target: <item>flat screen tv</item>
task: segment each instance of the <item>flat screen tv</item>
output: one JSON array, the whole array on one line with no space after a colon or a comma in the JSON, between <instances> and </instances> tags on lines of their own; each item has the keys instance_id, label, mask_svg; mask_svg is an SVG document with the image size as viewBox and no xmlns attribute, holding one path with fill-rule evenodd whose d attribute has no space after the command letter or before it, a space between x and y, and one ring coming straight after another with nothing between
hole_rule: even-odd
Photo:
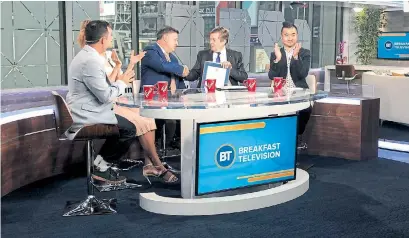
<instances>
[{"instance_id":1,"label":"flat screen tv","mask_svg":"<svg viewBox=\"0 0 409 238\"><path fill-rule=\"evenodd\" d=\"M296 161L297 115L274 117L218 122L198 123L197 131L196 158L196 196L248 187L292 180L296 179Z\"/></svg>"},{"instance_id":2,"label":"flat screen tv","mask_svg":"<svg viewBox=\"0 0 409 238\"><path fill-rule=\"evenodd\" d=\"M378 50L377 55L378 59L404 60L409 60L409 32L384 32L379 35L378 42Z\"/></svg>"}]
</instances>

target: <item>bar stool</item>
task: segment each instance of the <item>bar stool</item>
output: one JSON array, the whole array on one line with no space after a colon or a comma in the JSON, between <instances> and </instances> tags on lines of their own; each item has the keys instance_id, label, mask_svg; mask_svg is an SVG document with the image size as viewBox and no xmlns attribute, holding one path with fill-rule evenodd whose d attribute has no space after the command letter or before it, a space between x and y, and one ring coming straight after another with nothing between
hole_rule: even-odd
<instances>
[{"instance_id":1,"label":"bar stool","mask_svg":"<svg viewBox=\"0 0 409 238\"><path fill-rule=\"evenodd\" d=\"M168 163L166 161L167 159L179 157L182 155L180 153L175 155L167 155L166 138L166 124L167 123L163 124L162 132L161 149L161 157L163 166L172 172L173 173L180 174L180 170L178 170L173 167Z\"/></svg>"},{"instance_id":2,"label":"bar stool","mask_svg":"<svg viewBox=\"0 0 409 238\"><path fill-rule=\"evenodd\" d=\"M350 94L349 83L351 81L352 81L357 78L358 74L355 73L355 69L353 65L336 65L335 68L336 73L336 77L340 80L345 81L347 85L347 92L348 96Z\"/></svg>"},{"instance_id":3,"label":"bar stool","mask_svg":"<svg viewBox=\"0 0 409 238\"><path fill-rule=\"evenodd\" d=\"M93 139L106 139L110 137L119 137L119 128L115 125L97 124L84 126L75 131L71 129L73 122L71 113L63 97L55 91L52 91L55 101L55 120L57 137L61 140L82 141L86 141L87 155L86 161L87 163L87 192L88 194L86 199L77 203L71 203L67 202L66 210L62 216L94 215L109 214L117 213L114 207L117 199L98 199L94 194L94 187L98 189L94 184L91 176L93 167L94 159L96 155L93 144ZM118 187L122 189L126 188L127 184L120 184L105 187L101 187L100 191L107 191L118 190ZM133 187L140 187L141 185L136 186L130 186Z\"/></svg>"}]
</instances>

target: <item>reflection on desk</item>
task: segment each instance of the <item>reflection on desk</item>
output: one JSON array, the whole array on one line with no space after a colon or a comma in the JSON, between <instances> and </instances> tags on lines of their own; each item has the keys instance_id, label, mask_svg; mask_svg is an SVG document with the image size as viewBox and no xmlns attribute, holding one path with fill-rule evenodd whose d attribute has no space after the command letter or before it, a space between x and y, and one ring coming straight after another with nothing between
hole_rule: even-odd
<instances>
[{"instance_id":1,"label":"reflection on desk","mask_svg":"<svg viewBox=\"0 0 409 238\"><path fill-rule=\"evenodd\" d=\"M173 92L168 91L168 95L163 97L157 95L151 100L145 100L143 94L138 94L137 98L133 98L132 96L124 96L118 99L118 103L121 105L134 107L137 106L143 109L195 109L220 108L245 107L251 107L268 106L306 102L315 100L326 97L327 93L321 92L311 93L308 89L296 88L293 89L289 95L284 92L277 93L272 91L271 87L266 87L262 88L257 88L256 92L240 91L217 91L214 93L207 93L202 89L191 89L177 90Z\"/></svg>"}]
</instances>

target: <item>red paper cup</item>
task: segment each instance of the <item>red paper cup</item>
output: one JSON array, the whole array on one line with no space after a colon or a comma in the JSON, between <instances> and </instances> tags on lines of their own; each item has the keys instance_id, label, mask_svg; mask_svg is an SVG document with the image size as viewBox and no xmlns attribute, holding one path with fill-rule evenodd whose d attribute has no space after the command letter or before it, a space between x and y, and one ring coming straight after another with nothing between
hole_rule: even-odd
<instances>
[{"instance_id":1,"label":"red paper cup","mask_svg":"<svg viewBox=\"0 0 409 238\"><path fill-rule=\"evenodd\" d=\"M249 92L255 92L256 90L256 78L249 78L246 80L244 80L244 84L247 88Z\"/></svg>"},{"instance_id":2,"label":"red paper cup","mask_svg":"<svg viewBox=\"0 0 409 238\"><path fill-rule=\"evenodd\" d=\"M280 77L274 77L273 82L274 80L274 87L273 85L274 91L276 91L281 90L285 84L286 82L286 80L284 78Z\"/></svg>"},{"instance_id":3,"label":"red paper cup","mask_svg":"<svg viewBox=\"0 0 409 238\"><path fill-rule=\"evenodd\" d=\"M214 93L216 89L216 79L206 79L205 81L205 85L209 93Z\"/></svg>"},{"instance_id":4,"label":"red paper cup","mask_svg":"<svg viewBox=\"0 0 409 238\"><path fill-rule=\"evenodd\" d=\"M166 81L160 81L156 83L155 86L157 90L156 90L159 96L165 97L164 96L166 95L167 97L168 91L168 82Z\"/></svg>"},{"instance_id":5,"label":"red paper cup","mask_svg":"<svg viewBox=\"0 0 409 238\"><path fill-rule=\"evenodd\" d=\"M144 85L143 87L144 95L144 99L147 100L152 100L154 96L155 86L153 85Z\"/></svg>"}]
</instances>

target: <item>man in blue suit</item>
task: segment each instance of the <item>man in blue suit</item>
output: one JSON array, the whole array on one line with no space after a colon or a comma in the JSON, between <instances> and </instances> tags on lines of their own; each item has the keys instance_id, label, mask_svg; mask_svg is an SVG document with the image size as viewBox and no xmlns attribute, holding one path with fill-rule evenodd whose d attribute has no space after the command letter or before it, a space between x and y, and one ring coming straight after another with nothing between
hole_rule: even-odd
<instances>
[{"instance_id":1,"label":"man in blue suit","mask_svg":"<svg viewBox=\"0 0 409 238\"><path fill-rule=\"evenodd\" d=\"M184 89L185 85L182 77L188 76L189 72L188 66L180 65L176 57L173 53L178 45L178 37L179 31L171 27L167 26L157 32L157 42L148 46L143 50L147 52L141 63L141 93L143 89L143 85L153 85L160 81L167 81L170 89Z\"/></svg>"},{"instance_id":2,"label":"man in blue suit","mask_svg":"<svg viewBox=\"0 0 409 238\"><path fill-rule=\"evenodd\" d=\"M140 92L142 92L144 85L153 85L160 81L167 81L169 86L169 90L182 89L186 88L182 77L186 77L189 73L188 66L179 64L177 57L173 53L178 45L178 39L179 31L171 27L167 26L158 31L157 36L157 42L151 45L147 46L144 50L146 53L141 62L141 85ZM166 134L167 148L173 149L177 149L178 140L174 138L176 132L179 137L180 135L180 130L176 131L177 124L176 120L156 120L157 128L161 128L166 122Z\"/></svg>"}]
</instances>

